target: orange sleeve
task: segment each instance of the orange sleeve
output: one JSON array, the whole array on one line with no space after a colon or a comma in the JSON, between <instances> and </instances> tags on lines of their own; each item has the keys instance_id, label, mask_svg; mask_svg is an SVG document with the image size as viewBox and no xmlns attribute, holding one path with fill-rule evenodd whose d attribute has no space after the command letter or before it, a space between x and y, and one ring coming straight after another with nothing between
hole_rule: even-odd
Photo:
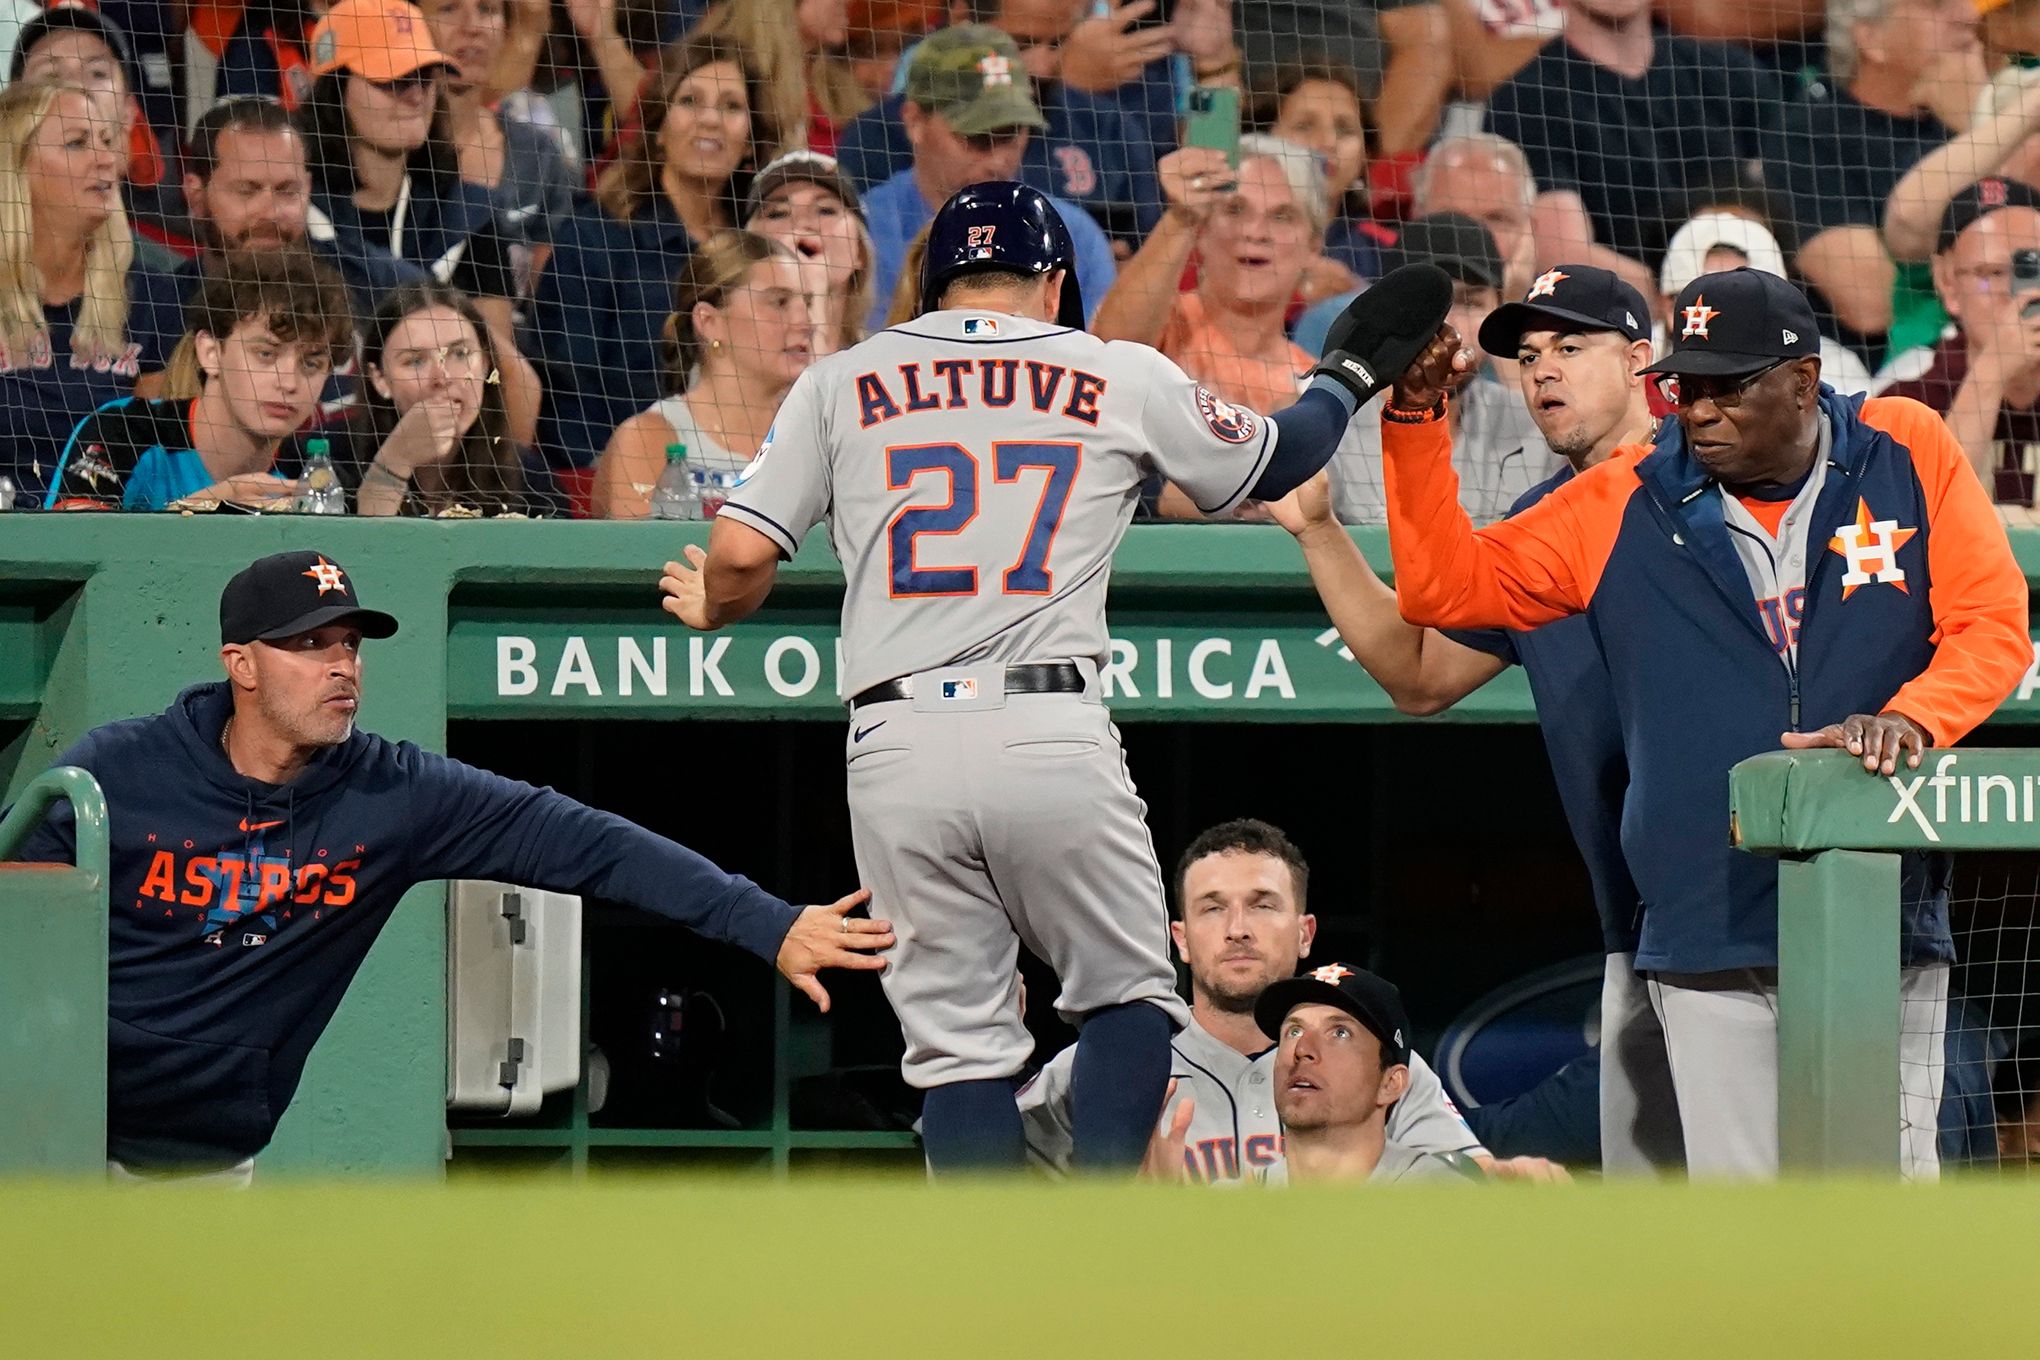
<instances>
[{"instance_id":1,"label":"orange sleeve","mask_svg":"<svg viewBox=\"0 0 2040 1360\"><path fill-rule=\"evenodd\" d=\"M1939 415L1910 398L1876 398L1863 403L1862 418L1910 450L1927 503L1927 552L1936 654L1924 672L1899 689L1887 705L1926 727L1935 745L1952 745L1973 730L2016 689L2036 656L2029 632L2028 586L1992 504L1958 442Z\"/></svg>"},{"instance_id":2,"label":"orange sleeve","mask_svg":"<svg viewBox=\"0 0 2040 1360\"><path fill-rule=\"evenodd\" d=\"M1458 500L1458 478L1452 466L1449 423L1443 419L1409 423L1382 418L1385 486L1395 586L1404 619L1419 626L1528 629L1585 610L1597 587L1628 501L1638 485L1633 465L1647 449L1625 448L1519 514L1476 531Z\"/></svg>"}]
</instances>

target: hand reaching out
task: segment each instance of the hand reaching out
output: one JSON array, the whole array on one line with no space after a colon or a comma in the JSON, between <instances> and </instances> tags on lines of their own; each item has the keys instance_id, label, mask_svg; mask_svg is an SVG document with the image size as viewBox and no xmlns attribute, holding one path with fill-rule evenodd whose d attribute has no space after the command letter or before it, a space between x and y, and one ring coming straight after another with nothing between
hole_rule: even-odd
<instances>
[{"instance_id":1,"label":"hand reaching out","mask_svg":"<svg viewBox=\"0 0 2040 1360\"><path fill-rule=\"evenodd\" d=\"M665 597L661 607L689 627L702 632L714 631L715 625L708 617L705 595L704 567L707 557L706 551L697 545L688 544L682 548L686 562L670 561L665 564L665 574L661 577L660 588Z\"/></svg>"},{"instance_id":2,"label":"hand reaching out","mask_svg":"<svg viewBox=\"0 0 2040 1360\"><path fill-rule=\"evenodd\" d=\"M1462 376L1472 372L1476 361L1473 351L1465 347L1455 328L1448 324L1443 326L1394 385L1392 400L1396 407L1412 411L1433 408L1443 395L1455 387Z\"/></svg>"},{"instance_id":3,"label":"hand reaching out","mask_svg":"<svg viewBox=\"0 0 2040 1360\"><path fill-rule=\"evenodd\" d=\"M830 1009L830 997L815 975L825 968L867 971L883 970L886 961L873 955L894 945L894 934L888 921L850 918L849 913L870 900L869 890L860 889L830 904L804 907L782 943L776 959L777 969L825 1013Z\"/></svg>"}]
</instances>

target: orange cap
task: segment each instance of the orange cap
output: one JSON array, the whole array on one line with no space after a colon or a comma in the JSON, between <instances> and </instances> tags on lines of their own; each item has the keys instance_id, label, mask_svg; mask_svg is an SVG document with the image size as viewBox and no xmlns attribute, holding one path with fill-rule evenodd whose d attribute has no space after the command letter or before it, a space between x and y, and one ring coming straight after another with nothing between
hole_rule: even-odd
<instances>
[{"instance_id":1,"label":"orange cap","mask_svg":"<svg viewBox=\"0 0 2040 1360\"><path fill-rule=\"evenodd\" d=\"M345 71L379 83L396 80L432 66L452 66L451 61L435 48L422 11L404 0L339 0L314 27L310 52L315 76Z\"/></svg>"}]
</instances>

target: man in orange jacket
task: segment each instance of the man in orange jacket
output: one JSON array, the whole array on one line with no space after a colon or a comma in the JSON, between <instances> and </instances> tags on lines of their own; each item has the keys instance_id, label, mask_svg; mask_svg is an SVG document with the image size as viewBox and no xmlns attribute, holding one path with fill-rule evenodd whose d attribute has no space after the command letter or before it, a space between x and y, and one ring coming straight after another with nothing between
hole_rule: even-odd
<instances>
[{"instance_id":1,"label":"man in orange jacket","mask_svg":"<svg viewBox=\"0 0 2040 1360\"><path fill-rule=\"evenodd\" d=\"M1652 447L1628 446L1519 515L1476 532L1459 506L1443 418L1449 377L1471 361L1446 327L1397 384L1383 414L1385 471L1397 594L1405 618L1422 626L1532 628L1573 613L1591 619L1611 680L1630 769L1621 840L1644 904L1637 963L1664 1028L1690 1170L1697 1176L1767 1176L1776 1172L1776 863L1730 850L1725 835L1728 769L1742 758L1778 747L1842 747L1883 776L1965 736L2013 690L2032 660L2025 581L1984 491L1941 418L1909 399L1844 399L1821 384L1817 329L1807 300L1787 282L1745 268L1695 279L1674 307L1675 351L1652 368L1676 414ZM1902 1154L1908 1175L1933 1177L1949 963L1946 859L1914 855L1903 866Z\"/></svg>"}]
</instances>

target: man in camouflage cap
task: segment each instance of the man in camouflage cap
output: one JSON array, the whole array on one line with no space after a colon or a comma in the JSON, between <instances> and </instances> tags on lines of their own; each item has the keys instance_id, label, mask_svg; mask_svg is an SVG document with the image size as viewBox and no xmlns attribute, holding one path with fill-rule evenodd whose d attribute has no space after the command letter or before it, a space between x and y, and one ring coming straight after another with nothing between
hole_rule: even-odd
<instances>
[{"instance_id":1,"label":"man in camouflage cap","mask_svg":"<svg viewBox=\"0 0 2040 1360\"><path fill-rule=\"evenodd\" d=\"M1018 47L1007 34L986 24L963 24L937 31L919 44L907 72L901 116L914 152L911 166L873 189L865 201L877 262L872 329L881 328L909 244L939 206L967 184L1016 179L1030 134L1048 127L1031 91ZM1108 240L1089 215L1061 198L1052 199L1075 241L1080 288L1092 306L1108 290L1116 269Z\"/></svg>"}]
</instances>

